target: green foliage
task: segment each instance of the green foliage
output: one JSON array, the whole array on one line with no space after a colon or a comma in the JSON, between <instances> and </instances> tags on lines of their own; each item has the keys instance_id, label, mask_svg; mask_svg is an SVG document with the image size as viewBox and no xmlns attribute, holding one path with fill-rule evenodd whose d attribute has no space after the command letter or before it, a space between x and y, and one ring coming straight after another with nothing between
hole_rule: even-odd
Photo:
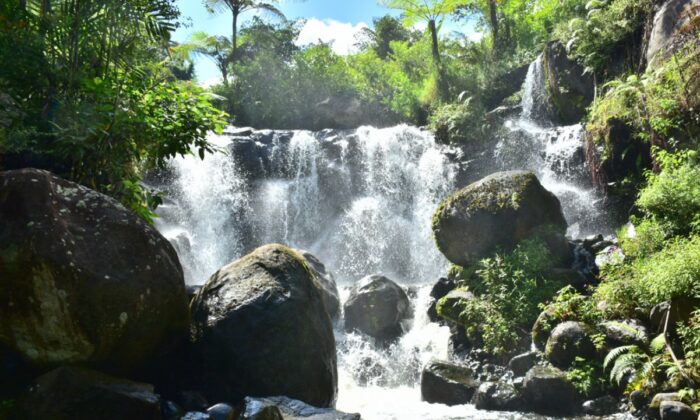
<instances>
[{"instance_id":1,"label":"green foliage","mask_svg":"<svg viewBox=\"0 0 700 420\"><path fill-rule=\"evenodd\" d=\"M660 335L650 342L649 348L643 348L637 345L627 345L615 348L610 351L605 358L603 366L605 370L609 371L610 381L618 385L626 384L628 391L640 390L646 388L653 388L657 386L659 382L659 369L663 366L667 365L664 359L664 336Z\"/></svg>"},{"instance_id":2,"label":"green foliage","mask_svg":"<svg viewBox=\"0 0 700 420\"><path fill-rule=\"evenodd\" d=\"M689 379L694 382L695 386L700 386L700 310L696 310L687 324L679 323L677 330L680 337L684 354L683 366L684 372ZM694 404L700 403L700 395L695 394L694 397Z\"/></svg>"},{"instance_id":3,"label":"green foliage","mask_svg":"<svg viewBox=\"0 0 700 420\"><path fill-rule=\"evenodd\" d=\"M539 313L538 306L552 297L561 284L546 278L545 274L551 266L549 250L544 243L538 240L527 240L518 245L511 254L497 254L492 258L482 260L476 268L473 275L465 281L470 291L476 294L477 298L464 301L459 309L459 315L455 321L465 326L468 336L482 341L484 350L496 356L508 355L518 350L521 342Z\"/></svg>"},{"instance_id":4,"label":"green foliage","mask_svg":"<svg viewBox=\"0 0 700 420\"><path fill-rule=\"evenodd\" d=\"M603 366L597 361L591 361L576 357L571 367L567 370L566 375L569 380L579 392L582 395L586 398L595 398L605 393L607 386L607 382L604 377Z\"/></svg>"},{"instance_id":5,"label":"green foliage","mask_svg":"<svg viewBox=\"0 0 700 420\"><path fill-rule=\"evenodd\" d=\"M11 107L10 112L0 112L0 152L11 160L24 155L65 177L111 195L147 219L153 217L152 208L159 203L159 197L141 186L140 174L143 169L161 166L171 157L189 153L192 147L202 156L211 149L205 138L208 131L218 129L225 123L222 113L211 106L204 91L187 83L178 82L170 70L167 43L179 15L170 1L155 0L88 2L66 0L54 2L51 9L41 8L39 2L27 2L27 11L3 2L0 15L7 17L0 22L0 60L17 64L0 68L0 91Z\"/></svg>"},{"instance_id":6,"label":"green foliage","mask_svg":"<svg viewBox=\"0 0 700 420\"><path fill-rule=\"evenodd\" d=\"M667 230L654 220L646 218L639 219L633 218L632 222L634 226L633 229L626 226L619 231L617 236L620 240L620 244L626 257L633 258L641 258L646 257L662 249L668 236Z\"/></svg>"},{"instance_id":7,"label":"green foliage","mask_svg":"<svg viewBox=\"0 0 700 420\"><path fill-rule=\"evenodd\" d=\"M364 39L360 41L360 46L362 50L372 49L379 58L383 60L387 59L394 51L391 44L395 42L403 43L404 42L409 42L420 37L403 25L400 19L395 18L390 15L386 15L382 17L373 19L373 29L365 27L362 32Z\"/></svg>"},{"instance_id":8,"label":"green foliage","mask_svg":"<svg viewBox=\"0 0 700 420\"><path fill-rule=\"evenodd\" d=\"M686 150L675 154L659 151L656 156L662 170L659 174L648 173L648 184L640 193L637 203L647 214L660 224L666 227L673 234L681 235L700 231L700 166L697 160L697 151Z\"/></svg>"},{"instance_id":9,"label":"green foliage","mask_svg":"<svg viewBox=\"0 0 700 420\"><path fill-rule=\"evenodd\" d=\"M434 131L437 140L444 143L467 143L476 141L482 139L484 135L484 111L477 102L467 98L466 100L456 103L443 105L439 107L432 114L430 118L430 128Z\"/></svg>"},{"instance_id":10,"label":"green foliage","mask_svg":"<svg viewBox=\"0 0 700 420\"><path fill-rule=\"evenodd\" d=\"M646 17L652 10L653 3L649 0L590 0L585 5L585 14L572 19L565 25L559 24L556 33L558 38L564 40L571 56L582 61L591 71L601 72L614 56L621 46L630 41L633 36L642 26Z\"/></svg>"},{"instance_id":11,"label":"green foliage","mask_svg":"<svg viewBox=\"0 0 700 420\"><path fill-rule=\"evenodd\" d=\"M639 258L629 264L615 267L606 267L603 272L605 280L598 288L595 293L596 300L606 302L606 313L610 316L633 316L639 308L646 311L650 310L656 304L679 297L688 296L700 296L700 236L687 239L679 238L668 241L666 246L660 251L645 258Z\"/></svg>"}]
</instances>

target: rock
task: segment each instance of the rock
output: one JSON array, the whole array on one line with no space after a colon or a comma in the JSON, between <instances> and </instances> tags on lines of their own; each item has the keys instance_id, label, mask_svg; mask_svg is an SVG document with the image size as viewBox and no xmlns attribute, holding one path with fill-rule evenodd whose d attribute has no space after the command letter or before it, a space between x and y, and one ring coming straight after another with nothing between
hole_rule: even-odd
<instances>
[{"instance_id":1,"label":"rock","mask_svg":"<svg viewBox=\"0 0 700 420\"><path fill-rule=\"evenodd\" d=\"M436 307L439 300L445 296L456 287L456 281L443 277L438 280L431 290L430 294L431 302L428 309L428 317L431 322L438 322L439 318Z\"/></svg>"},{"instance_id":2,"label":"rock","mask_svg":"<svg viewBox=\"0 0 700 420\"><path fill-rule=\"evenodd\" d=\"M472 402L478 410L509 411L517 411L521 409L523 405L523 400L516 388L508 383L496 382L486 382L481 384L473 396Z\"/></svg>"},{"instance_id":3,"label":"rock","mask_svg":"<svg viewBox=\"0 0 700 420\"><path fill-rule=\"evenodd\" d=\"M616 346L623 345L629 345L634 344L642 346L646 346L649 341L649 336L647 328L638 320L624 320L620 321L607 321L600 324L601 328L604 332L606 339Z\"/></svg>"},{"instance_id":4,"label":"rock","mask_svg":"<svg viewBox=\"0 0 700 420\"><path fill-rule=\"evenodd\" d=\"M525 64L518 67L511 69L495 78L484 100L486 108L492 108L503 102L504 100L520 91L527 75L529 64Z\"/></svg>"},{"instance_id":5,"label":"rock","mask_svg":"<svg viewBox=\"0 0 700 420\"><path fill-rule=\"evenodd\" d=\"M667 393L659 393L655 394L650 403L649 408L653 410L657 410L660 409L661 403L665 401L680 401L680 395L676 392L669 392Z\"/></svg>"},{"instance_id":6,"label":"rock","mask_svg":"<svg viewBox=\"0 0 700 420\"><path fill-rule=\"evenodd\" d=\"M684 31L681 29L688 25L700 15L700 0L671 0L665 2L661 8L654 17L653 27L648 42L646 53L646 58L649 67L656 67L685 41L691 40L694 33L693 31Z\"/></svg>"},{"instance_id":7,"label":"rock","mask_svg":"<svg viewBox=\"0 0 700 420\"><path fill-rule=\"evenodd\" d=\"M207 409L207 413L212 420L236 420L236 415L235 411L233 407L227 404L223 403L219 403Z\"/></svg>"},{"instance_id":8,"label":"rock","mask_svg":"<svg viewBox=\"0 0 700 420\"><path fill-rule=\"evenodd\" d=\"M496 173L472 184L448 197L439 207L433 217L433 230L436 243L441 252L452 262L460 266L467 266L492 253L498 249L511 250L522 240L537 232L541 232L545 227L554 232L564 234L567 225L558 199L550 192L543 188L534 173L518 171Z\"/></svg>"},{"instance_id":9,"label":"rock","mask_svg":"<svg viewBox=\"0 0 700 420\"><path fill-rule=\"evenodd\" d=\"M345 321L345 331L358 331L373 337L381 342L391 341L399 337L404 332L401 322L411 317L411 310L409 298L403 289L393 281L381 275L371 275L360 280L352 287L349 297L344 305Z\"/></svg>"},{"instance_id":10,"label":"rock","mask_svg":"<svg viewBox=\"0 0 700 420\"><path fill-rule=\"evenodd\" d=\"M337 286L334 278L331 272L327 271L326 267L316 256L305 250L297 250L305 259L313 274L315 274L321 286L322 298L325 307L332 319L334 319L338 317L340 313L340 301Z\"/></svg>"},{"instance_id":11,"label":"rock","mask_svg":"<svg viewBox=\"0 0 700 420\"><path fill-rule=\"evenodd\" d=\"M431 361L423 370L421 376L421 392L422 400L431 403L439 403L449 405L453 405L466 404L470 402L474 393L479 386L479 382L474 378L473 371L466 367L442 361Z\"/></svg>"},{"instance_id":12,"label":"rock","mask_svg":"<svg viewBox=\"0 0 700 420\"><path fill-rule=\"evenodd\" d=\"M516 116L522 112L522 105L516 105L514 106L499 106L493 109L485 114L485 119L493 124L500 123L508 119Z\"/></svg>"},{"instance_id":13,"label":"rock","mask_svg":"<svg viewBox=\"0 0 700 420\"><path fill-rule=\"evenodd\" d=\"M613 396L607 395L595 399L584 402L582 406L583 412L588 415L597 416L604 416L612 414L618 411L618 402Z\"/></svg>"},{"instance_id":14,"label":"rock","mask_svg":"<svg viewBox=\"0 0 700 420\"><path fill-rule=\"evenodd\" d=\"M671 301L663 302L655 306L650 313L650 319L652 330L659 332L663 331L667 315L669 318L668 320L669 330L675 332L677 326L679 322L687 323L694 311L700 308L700 298L691 296L683 296L675 298ZM670 315L667 314L670 308Z\"/></svg>"},{"instance_id":15,"label":"rock","mask_svg":"<svg viewBox=\"0 0 700 420\"><path fill-rule=\"evenodd\" d=\"M620 247L615 245L612 245L605 248L600 252L596 255L595 262L597 266L601 269L606 266L615 266L620 265L624 262L625 258L624 252Z\"/></svg>"},{"instance_id":16,"label":"rock","mask_svg":"<svg viewBox=\"0 0 700 420\"><path fill-rule=\"evenodd\" d=\"M23 418L67 420L78 419L126 419L161 420L160 397L153 392L153 386L110 376L99 372L77 367L61 367L39 377L27 393L20 399L19 408Z\"/></svg>"},{"instance_id":17,"label":"rock","mask_svg":"<svg viewBox=\"0 0 700 420\"><path fill-rule=\"evenodd\" d=\"M245 396L288 395L318 406L330 406L335 400L337 389L336 349L331 320L324 306L318 284L308 269L304 257L291 249L277 243L261 247L244 257L222 268L209 279L192 303L192 325L193 346L201 389L210 400L237 401Z\"/></svg>"},{"instance_id":18,"label":"rock","mask_svg":"<svg viewBox=\"0 0 700 420\"><path fill-rule=\"evenodd\" d=\"M211 416L207 413L201 412L188 412L182 416L180 420L211 420Z\"/></svg>"},{"instance_id":19,"label":"rock","mask_svg":"<svg viewBox=\"0 0 700 420\"><path fill-rule=\"evenodd\" d=\"M592 76L584 73L584 68L577 62L568 58L566 48L558 41L547 43L543 55L543 66L545 74L546 90L552 108L554 119L561 124L576 124L586 115L586 109L593 99L594 83Z\"/></svg>"},{"instance_id":20,"label":"rock","mask_svg":"<svg viewBox=\"0 0 700 420\"><path fill-rule=\"evenodd\" d=\"M175 399L179 406L187 412L191 412L206 411L209 404L204 396L200 392L191 390L184 391L178 392Z\"/></svg>"},{"instance_id":21,"label":"rock","mask_svg":"<svg viewBox=\"0 0 700 420\"><path fill-rule=\"evenodd\" d=\"M541 351L545 351L546 344L552 330L553 326L560 322L553 308L550 306L543 310L540 314L533 325L531 334L532 342L536 349Z\"/></svg>"},{"instance_id":22,"label":"rock","mask_svg":"<svg viewBox=\"0 0 700 420\"><path fill-rule=\"evenodd\" d=\"M539 353L534 351L521 354L514 357L510 360L508 366L510 370L514 373L515 377L519 377L525 375L532 367L536 365L539 359Z\"/></svg>"},{"instance_id":23,"label":"rock","mask_svg":"<svg viewBox=\"0 0 700 420\"><path fill-rule=\"evenodd\" d=\"M636 390L631 392L629 396L629 400L633 408L637 410L642 410L646 408L649 401L645 391Z\"/></svg>"},{"instance_id":24,"label":"rock","mask_svg":"<svg viewBox=\"0 0 700 420\"><path fill-rule=\"evenodd\" d=\"M695 420L698 418L698 414L689 406L679 401L661 401L659 412L661 420Z\"/></svg>"},{"instance_id":25,"label":"rock","mask_svg":"<svg viewBox=\"0 0 700 420\"><path fill-rule=\"evenodd\" d=\"M24 169L0 173L0 291L0 343L13 349L34 366L46 369L64 364L80 363L103 367L113 372L131 371L145 366L157 355L161 355L186 336L189 319L182 268L171 244L143 220L109 197L41 170Z\"/></svg>"},{"instance_id":26,"label":"rock","mask_svg":"<svg viewBox=\"0 0 700 420\"><path fill-rule=\"evenodd\" d=\"M567 321L556 326L552 332L547 342L545 353L546 358L554 365L561 368L568 368L578 356L588 360L595 356L596 352L595 346L586 331L586 327L581 323L573 321Z\"/></svg>"},{"instance_id":27,"label":"rock","mask_svg":"<svg viewBox=\"0 0 700 420\"><path fill-rule=\"evenodd\" d=\"M550 366L535 366L526 374L523 388L526 404L526 409L545 414L569 414L574 411L580 396L563 371Z\"/></svg>"},{"instance_id":28,"label":"rock","mask_svg":"<svg viewBox=\"0 0 700 420\"><path fill-rule=\"evenodd\" d=\"M256 398L246 398L244 401L247 413L250 408L258 409L258 407L276 407L284 420L298 420L302 419L321 420L360 420L360 415L356 413L346 413L335 410L331 408L319 408L311 406L301 401L282 396L280 397Z\"/></svg>"},{"instance_id":29,"label":"rock","mask_svg":"<svg viewBox=\"0 0 700 420\"><path fill-rule=\"evenodd\" d=\"M239 415L238 420L284 420L284 419L280 410L274 403L261 399L255 399L246 397L244 401L244 411Z\"/></svg>"}]
</instances>

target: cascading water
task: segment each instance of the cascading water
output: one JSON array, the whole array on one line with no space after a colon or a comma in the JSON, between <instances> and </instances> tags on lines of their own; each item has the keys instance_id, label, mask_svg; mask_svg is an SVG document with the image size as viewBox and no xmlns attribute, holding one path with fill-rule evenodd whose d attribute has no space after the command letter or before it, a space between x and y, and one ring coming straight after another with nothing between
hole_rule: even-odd
<instances>
[{"instance_id":1,"label":"cascading water","mask_svg":"<svg viewBox=\"0 0 700 420\"><path fill-rule=\"evenodd\" d=\"M523 86L522 111L519 117L505 121L504 129L494 154L496 167L503 170L523 169L535 172L545 188L557 195L560 200L569 225L568 236L577 237L598 233L611 233L609 223L601 209L602 199L590 181L585 167L584 142L584 127L580 124L565 126L555 126L549 117L552 112L547 100L542 56L540 55L530 66Z\"/></svg>"},{"instance_id":2,"label":"cascading water","mask_svg":"<svg viewBox=\"0 0 700 420\"><path fill-rule=\"evenodd\" d=\"M337 329L339 384L338 409L361 413L365 419L524 419L538 416L477 411L473 406L446 406L421 402L419 380L421 367L432 358L447 359L449 330L427 320L430 287L449 265L433 244L430 218L441 200L456 188L461 166L448 157L455 153L436 144L430 133L406 125L382 129L364 127L351 131L297 132L237 130L210 139L223 151L201 161L194 156L172 160L168 180L162 186L171 200L160 210L159 230L174 243L184 267L188 284L202 284L214 271L264 243L279 242L313 252L335 275L344 302L353 283L366 275L381 273L412 289L415 317L407 333L388 348L377 347L366 338ZM600 201L586 180L582 152L582 126L555 127L543 117L546 113L542 59L531 64L524 87L522 115L505 123L503 133L494 152L495 159L483 173L471 173L468 177L476 178L498 170L529 169L536 172L544 185L560 198L573 236L602 231L606 225L596 204Z\"/></svg>"}]
</instances>

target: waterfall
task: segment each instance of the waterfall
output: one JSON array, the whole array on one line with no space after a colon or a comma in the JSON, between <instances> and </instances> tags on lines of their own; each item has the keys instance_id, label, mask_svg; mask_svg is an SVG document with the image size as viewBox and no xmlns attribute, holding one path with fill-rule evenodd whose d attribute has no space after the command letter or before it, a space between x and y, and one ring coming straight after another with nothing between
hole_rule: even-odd
<instances>
[{"instance_id":1,"label":"waterfall","mask_svg":"<svg viewBox=\"0 0 700 420\"><path fill-rule=\"evenodd\" d=\"M580 124L559 127L552 121L550 104L547 99L542 54L530 64L523 87L522 112L518 117L506 121L494 152L495 166L502 170L522 169L532 171L537 174L544 187L553 192L560 199L569 227L568 236L576 238L599 233L612 233L610 223L602 210L603 198L591 183L586 166L584 150L584 127Z\"/></svg>"},{"instance_id":2,"label":"waterfall","mask_svg":"<svg viewBox=\"0 0 700 420\"><path fill-rule=\"evenodd\" d=\"M162 208L158 228L175 243L185 266L188 284L202 284L218 268L260 245L276 242L311 251L332 268L340 283L349 284L368 274L381 273L405 284L422 284L433 282L447 268L447 263L432 242L431 216L440 201L454 189L455 168L429 133L409 126L381 129L362 127L354 131L297 132L256 132L249 137L212 135L211 140L225 151L201 160L193 156L173 160L170 166L174 179L164 187L172 201Z\"/></svg>"},{"instance_id":3,"label":"waterfall","mask_svg":"<svg viewBox=\"0 0 700 420\"><path fill-rule=\"evenodd\" d=\"M583 149L583 126L556 126L548 116L542 56L531 64L523 87L522 114L505 122L485 168L467 167L454 150L437 144L430 132L404 125L380 129L362 126L356 130L325 130L320 132L231 129L223 135L210 135L210 139L221 151L202 160L193 155L172 160L161 184L155 186L165 190L168 200L159 210L158 228L175 246L184 267L188 285L202 284L219 268L265 243L278 242L313 252L334 273L344 302L351 285L366 275L380 273L411 289L415 316L406 334L388 348L378 347L360 335L345 332L337 325L339 385L338 408L350 412L360 411L366 419L471 419L538 418L521 414L482 412L469 405L451 407L421 402L419 378L422 366L432 358L447 359L449 328L428 322L426 314L431 286L449 265L432 242L431 218L440 201L468 179L476 179L499 170L526 169L534 171L545 187L560 197L571 237L609 231L599 206L601 199L587 179Z\"/></svg>"}]
</instances>

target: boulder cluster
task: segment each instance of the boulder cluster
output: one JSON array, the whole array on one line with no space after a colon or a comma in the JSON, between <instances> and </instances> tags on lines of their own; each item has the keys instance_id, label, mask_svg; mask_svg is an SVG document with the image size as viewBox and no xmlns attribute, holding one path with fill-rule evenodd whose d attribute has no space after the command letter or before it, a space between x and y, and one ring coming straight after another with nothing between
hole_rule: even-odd
<instances>
[{"instance_id":1,"label":"boulder cluster","mask_svg":"<svg viewBox=\"0 0 700 420\"><path fill-rule=\"evenodd\" d=\"M42 170L26 169L0 173L0 381L0 395L12 397L12 417L58 419L94 418L107 419L299 419L357 419L360 415L340 413L333 409L337 394L336 349L332 321L340 312L338 292L332 276L314 255L277 244L266 245L217 271L189 300L182 269L173 246L152 227L111 198ZM398 301L391 321L399 323L409 307ZM396 328L376 314L384 332Z\"/></svg>"}]
</instances>

